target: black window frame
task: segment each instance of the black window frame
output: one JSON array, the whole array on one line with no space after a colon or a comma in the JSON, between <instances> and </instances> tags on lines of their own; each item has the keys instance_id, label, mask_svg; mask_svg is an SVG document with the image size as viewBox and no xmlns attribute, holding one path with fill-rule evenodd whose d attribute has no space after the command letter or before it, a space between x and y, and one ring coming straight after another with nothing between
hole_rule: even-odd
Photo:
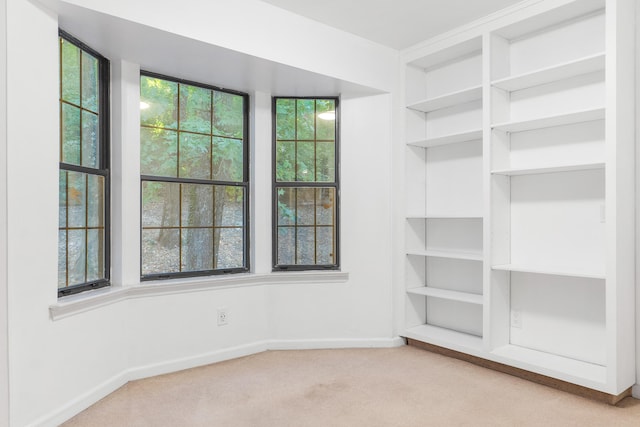
<instances>
[{"instance_id":1,"label":"black window frame","mask_svg":"<svg viewBox=\"0 0 640 427\"><path fill-rule=\"evenodd\" d=\"M58 289L58 298L86 291L110 286L111 254L111 185L110 162L110 61L98 52L67 32L59 28L58 33L59 37L88 53L98 60L99 84L99 102L98 106L99 124L99 146L98 150L100 159L99 169L59 162L59 170L84 173L101 176L105 179L104 203L104 278ZM60 127L59 144L62 145L62 110L59 106L59 119ZM59 50L59 70L60 88L62 85L62 59L61 54ZM61 98L59 104L63 103Z\"/></svg>"},{"instance_id":2,"label":"black window frame","mask_svg":"<svg viewBox=\"0 0 640 427\"><path fill-rule=\"evenodd\" d=\"M340 270L341 266L340 259L341 250L340 239L341 234L340 193L340 96L272 96L272 103L272 219L272 272L295 271L331 271ZM334 182L308 181L277 181L277 164L276 160L277 148L277 102L280 99L307 100L333 100L335 104L335 120ZM335 192L335 231L334 264L278 264L278 199L277 188L333 188Z\"/></svg>"},{"instance_id":3,"label":"black window frame","mask_svg":"<svg viewBox=\"0 0 640 427\"><path fill-rule=\"evenodd\" d=\"M148 274L143 274L143 249L141 244L140 251L140 281L146 281L223 275L249 272L251 267L250 240L251 235L250 230L251 223L250 212L250 117L250 97L248 93L220 87L166 75L146 70L140 70L140 78L145 77L155 78L206 89L244 97L243 100L243 182L239 182L212 180L146 175L140 174L140 242L143 243L143 194L142 187L144 182L161 182L183 184L197 184L239 187L244 189L243 220L243 267L181 272L171 272Z\"/></svg>"}]
</instances>

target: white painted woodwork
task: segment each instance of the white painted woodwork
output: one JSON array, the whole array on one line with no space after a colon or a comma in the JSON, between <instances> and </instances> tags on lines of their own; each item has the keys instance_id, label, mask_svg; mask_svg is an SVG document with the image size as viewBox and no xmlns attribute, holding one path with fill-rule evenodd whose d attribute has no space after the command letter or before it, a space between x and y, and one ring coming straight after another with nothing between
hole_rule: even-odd
<instances>
[{"instance_id":1,"label":"white painted woodwork","mask_svg":"<svg viewBox=\"0 0 640 427\"><path fill-rule=\"evenodd\" d=\"M618 394L635 383L634 336L633 174L634 2L630 0L548 0L515 16L472 27L406 52L405 95L406 178L405 273L407 337L475 355L612 394ZM469 235L466 241L451 229Z\"/></svg>"}]
</instances>

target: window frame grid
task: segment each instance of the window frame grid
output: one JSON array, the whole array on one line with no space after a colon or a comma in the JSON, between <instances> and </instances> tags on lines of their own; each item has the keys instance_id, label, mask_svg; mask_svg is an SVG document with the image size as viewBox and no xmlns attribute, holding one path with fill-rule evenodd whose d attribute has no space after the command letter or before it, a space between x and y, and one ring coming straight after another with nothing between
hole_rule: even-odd
<instances>
[{"instance_id":1,"label":"window frame grid","mask_svg":"<svg viewBox=\"0 0 640 427\"><path fill-rule=\"evenodd\" d=\"M143 183L148 182L156 182L178 184L194 184L216 186L239 187L244 189L243 208L243 267L190 271L167 272L163 273L143 274L143 248L141 244L139 256L140 263L140 281L148 281L232 274L249 272L251 267L250 244L250 229L251 225L250 210L250 137L249 130L250 112L249 107L250 99L247 93L192 81L145 70L140 70L140 77L147 77L165 80L185 85L226 93L243 97L243 139L235 138L217 135L221 137L242 141L243 145L243 182L185 178L180 178L176 169L176 177L171 177L140 174L140 242L143 243L143 230L148 229L173 229L210 228L214 230L230 227L216 227L214 223L211 227L181 227L182 197L179 197L180 226L176 227L143 227ZM175 129L166 129L175 132L179 142L181 133L210 136L213 140L216 136L212 131L210 135L199 132L180 130L180 100L179 89L176 96L178 121ZM182 269L182 245L180 240L179 259L179 265ZM176 164L178 169L180 164L179 160L180 152L178 145L176 155ZM159 129L163 128L144 125L140 124L140 128ZM213 106L213 92L212 94L212 108Z\"/></svg>"},{"instance_id":2,"label":"window frame grid","mask_svg":"<svg viewBox=\"0 0 640 427\"><path fill-rule=\"evenodd\" d=\"M340 189L340 100L338 96L273 96L272 101L272 197L272 272L290 271L340 270ZM335 195L334 224L334 264L278 264L278 232L280 227L278 223L278 188L290 188L294 189L303 188L332 188ZM297 133L297 100L333 100L335 104L334 174L334 180L325 182L317 181L277 181L277 141L293 142L296 144L295 155L295 168L294 179L297 179ZM277 140L277 101L281 99L289 99L296 100L295 117L294 121L296 130L293 140ZM294 258L297 256L297 229L313 227L315 236L317 229L315 209L314 210L314 224L310 226L298 226L297 223L291 226L286 226L296 230ZM317 143L328 140L314 139L314 173L317 173ZM314 258L317 258L317 240L314 236ZM314 121L317 122L318 118L316 113Z\"/></svg>"},{"instance_id":3,"label":"window frame grid","mask_svg":"<svg viewBox=\"0 0 640 427\"><path fill-rule=\"evenodd\" d=\"M110 286L111 248L111 209L110 148L110 61L98 52L62 29L58 29L58 36L96 58L98 62L98 92L99 96L98 111L98 140L99 169L62 162L62 144L63 134L62 105L65 104L77 107L82 111L88 111L94 114L96 113L82 107L62 100L62 46L59 41L59 89L60 93L59 102L59 146L60 152L59 171L83 173L87 175L103 176L104 180L104 244L104 278L62 288L58 288L58 298L90 290ZM66 240L65 260L67 283L69 274L68 267L68 234ZM87 273L88 254L85 254L85 278ZM68 207L67 209L67 223L63 230L77 229L68 227ZM82 103L82 86L80 82L80 103ZM80 79L82 79L82 61L80 61ZM80 150L82 150L82 132L80 132ZM79 229L87 230L97 228L87 226ZM85 232L85 248L87 238ZM82 113L80 117L82 128ZM89 198L86 192L85 199ZM68 177L66 186L68 189Z\"/></svg>"}]
</instances>

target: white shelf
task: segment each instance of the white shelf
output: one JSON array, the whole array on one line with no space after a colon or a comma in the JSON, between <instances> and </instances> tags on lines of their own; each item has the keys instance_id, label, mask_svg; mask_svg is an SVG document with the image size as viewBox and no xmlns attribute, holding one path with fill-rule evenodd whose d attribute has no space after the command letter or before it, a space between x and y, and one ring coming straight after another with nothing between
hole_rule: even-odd
<instances>
[{"instance_id":1,"label":"white shelf","mask_svg":"<svg viewBox=\"0 0 640 427\"><path fill-rule=\"evenodd\" d=\"M482 338L477 336L431 325L423 324L405 330L404 337L448 348L452 348L457 350L466 351L476 354L482 350Z\"/></svg>"},{"instance_id":2,"label":"white shelf","mask_svg":"<svg viewBox=\"0 0 640 427\"><path fill-rule=\"evenodd\" d=\"M429 257L457 259L465 260L482 261L484 256L480 253L474 253L454 252L431 250L427 250L425 251L408 251L407 254L410 255Z\"/></svg>"},{"instance_id":3,"label":"white shelf","mask_svg":"<svg viewBox=\"0 0 640 427\"><path fill-rule=\"evenodd\" d=\"M606 278L604 273L584 271L574 271L551 268L547 268L536 266L532 266L508 264L496 265L492 266L492 270L518 272L562 276L583 278L598 279L604 280Z\"/></svg>"},{"instance_id":4,"label":"white shelf","mask_svg":"<svg viewBox=\"0 0 640 427\"><path fill-rule=\"evenodd\" d=\"M600 169L605 169L605 163L587 163L585 164L578 164L558 166L537 168L506 169L500 170L495 170L491 172L491 174L512 176L523 175L542 174L549 173L566 172L587 170Z\"/></svg>"},{"instance_id":5,"label":"white shelf","mask_svg":"<svg viewBox=\"0 0 640 427\"><path fill-rule=\"evenodd\" d=\"M408 220L420 220L441 219L474 219L481 220L484 218L481 216L455 215L445 215L430 214L426 215L409 215L405 218Z\"/></svg>"},{"instance_id":6,"label":"white shelf","mask_svg":"<svg viewBox=\"0 0 640 427\"><path fill-rule=\"evenodd\" d=\"M515 91L524 89L593 72L605 70L605 54L601 53L573 61L567 62L554 66L494 81L492 86L509 91Z\"/></svg>"},{"instance_id":7,"label":"white shelf","mask_svg":"<svg viewBox=\"0 0 640 427\"><path fill-rule=\"evenodd\" d=\"M548 353L509 344L495 349L492 354L498 357L497 361L505 361L512 365L528 370L532 370L541 374L584 385L590 387L601 389L606 382L606 367L590 363Z\"/></svg>"},{"instance_id":8,"label":"white shelf","mask_svg":"<svg viewBox=\"0 0 640 427\"><path fill-rule=\"evenodd\" d=\"M470 131L464 132L437 137L414 141L409 142L407 145L425 148L444 145L459 143L476 140L482 140L482 129Z\"/></svg>"},{"instance_id":9,"label":"white shelf","mask_svg":"<svg viewBox=\"0 0 640 427\"><path fill-rule=\"evenodd\" d=\"M476 86L474 87L432 98L424 100L408 105L407 108L423 112L430 112L445 108L470 102L481 99L482 95L482 86Z\"/></svg>"},{"instance_id":10,"label":"white shelf","mask_svg":"<svg viewBox=\"0 0 640 427\"><path fill-rule=\"evenodd\" d=\"M529 120L508 122L496 124L491 127L496 130L500 130L506 132L519 132L544 128L578 123L590 121L600 120L605 118L605 108L592 109L574 112L558 115L543 117Z\"/></svg>"},{"instance_id":11,"label":"white shelf","mask_svg":"<svg viewBox=\"0 0 640 427\"><path fill-rule=\"evenodd\" d=\"M437 298L466 303L479 305L483 305L483 296L481 295L463 292L442 289L430 287L419 287L408 289L407 292L414 295L418 295Z\"/></svg>"}]
</instances>

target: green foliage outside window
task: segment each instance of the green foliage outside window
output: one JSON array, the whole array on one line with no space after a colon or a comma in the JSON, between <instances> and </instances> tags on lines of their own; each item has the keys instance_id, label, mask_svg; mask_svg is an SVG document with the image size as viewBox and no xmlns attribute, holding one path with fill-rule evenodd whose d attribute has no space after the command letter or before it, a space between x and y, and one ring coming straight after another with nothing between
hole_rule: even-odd
<instances>
[{"instance_id":1,"label":"green foliage outside window","mask_svg":"<svg viewBox=\"0 0 640 427\"><path fill-rule=\"evenodd\" d=\"M141 97L141 173L143 177L142 199L143 231L142 276L151 278L166 275L238 270L246 270L246 206L248 178L246 174L246 96L143 74L140 81Z\"/></svg>"}]
</instances>

